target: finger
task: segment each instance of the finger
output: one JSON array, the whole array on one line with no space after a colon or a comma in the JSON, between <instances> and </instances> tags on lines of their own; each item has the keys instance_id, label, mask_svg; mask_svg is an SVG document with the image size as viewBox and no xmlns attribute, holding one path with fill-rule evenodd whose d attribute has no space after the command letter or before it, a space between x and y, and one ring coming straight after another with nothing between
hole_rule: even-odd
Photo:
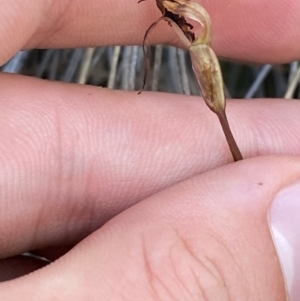
<instances>
[{"instance_id":1,"label":"finger","mask_svg":"<svg viewBox=\"0 0 300 301\"><path fill-rule=\"evenodd\" d=\"M176 98L158 94L146 94L140 96L88 87L81 87L50 83L16 77L12 77L19 88L17 95L9 88L11 77L3 76L1 81L4 104L1 117L2 157L2 208L9 208L10 214L1 218L1 243L3 256L17 254L21 252L54 244L72 244L97 228L113 216L145 197L193 175L226 163L232 161L222 132L216 119L197 98L185 101L180 95ZM273 102L271 115L268 102L260 104L260 111L257 111L257 104L245 103L229 110L229 117L240 145L244 154L249 157L259 154L280 153L298 154L300 141L296 139L299 129L297 104ZM41 94L50 96L41 98ZM294 132L294 139L289 135ZM288 115L289 124L285 121Z\"/></svg>"},{"instance_id":2,"label":"finger","mask_svg":"<svg viewBox=\"0 0 300 301\"><path fill-rule=\"evenodd\" d=\"M21 48L35 48L64 47L135 44L141 44L146 30L158 17L159 13L154 0L149 0L139 4L135 1L131 2L124 0L113 1L104 0L100 1L94 0L81 1L77 0L70 1L22 0L2 1L0 33L1 44L0 57L0 63L3 63ZM212 18L214 33L214 47L219 55L242 60L261 62L278 62L289 61L299 57L300 44L294 42L300 38L300 22L299 18L300 4L298 0L292 0L287 3L279 0L273 1L264 0L255 2L235 0L220 4L217 0L212 1L202 1L202 5L207 9ZM152 33L148 42L157 43L177 43L172 29L164 22Z\"/></svg>"},{"instance_id":3,"label":"finger","mask_svg":"<svg viewBox=\"0 0 300 301\"><path fill-rule=\"evenodd\" d=\"M200 98L156 93L145 93L140 95L90 87L54 83L17 76L0 75L1 102L0 121L0 192L0 244L2 257L18 254L30 250L59 245L72 245L102 225L112 217L148 196L201 172L233 161L217 118L210 112ZM281 154L300 155L300 128L299 123L300 105L298 101L258 100L228 103L228 117L238 143L245 157L270 154Z\"/></svg>"},{"instance_id":4,"label":"finger","mask_svg":"<svg viewBox=\"0 0 300 301\"><path fill-rule=\"evenodd\" d=\"M278 191L297 180L300 174L300 158L282 157L264 157L251 159L228 165L200 175L172 187L147 199L119 215L78 245L69 253L43 270L17 280L2 284L0 288L0 297L4 300L19 300L21 296L34 301L43 296L43 300L52 300L58 297L63 300L84 300L91 296L105 300L125 300L132 299L155 300L268 300L277 301L286 299L282 274L270 233L267 218L267 210Z\"/></svg>"}]
</instances>

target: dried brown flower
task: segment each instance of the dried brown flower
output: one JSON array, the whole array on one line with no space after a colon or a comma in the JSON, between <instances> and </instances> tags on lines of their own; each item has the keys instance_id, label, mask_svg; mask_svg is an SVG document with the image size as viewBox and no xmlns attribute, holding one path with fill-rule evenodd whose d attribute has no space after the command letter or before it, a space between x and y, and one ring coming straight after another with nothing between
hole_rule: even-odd
<instances>
[{"instance_id":1,"label":"dried brown flower","mask_svg":"<svg viewBox=\"0 0 300 301\"><path fill-rule=\"evenodd\" d=\"M162 20L167 21L171 26L174 24L174 28L182 41L186 45L189 50L191 57L194 71L198 80L202 93L204 99L209 108L216 114L219 119L233 157L235 161L243 159L240 151L232 134L227 118L225 109L226 107L226 101L224 91L223 80L220 65L216 55L210 46L212 36L211 29L211 22L210 17L206 10L199 4L191 0L156 0L156 4L163 15L149 27L145 34L143 42L146 61L144 83L143 88L144 88L150 63L148 53L145 49L145 45L146 39L151 30ZM199 37L196 37L191 24L186 21L186 18L196 21L202 26L202 31ZM143 3L144 0L138 1Z\"/></svg>"}]
</instances>

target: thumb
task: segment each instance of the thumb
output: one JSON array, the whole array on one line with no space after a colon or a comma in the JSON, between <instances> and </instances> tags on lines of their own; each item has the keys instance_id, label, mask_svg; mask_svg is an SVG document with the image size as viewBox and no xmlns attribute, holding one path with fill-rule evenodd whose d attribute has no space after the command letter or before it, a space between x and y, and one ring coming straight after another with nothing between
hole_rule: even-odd
<instances>
[{"instance_id":1,"label":"thumb","mask_svg":"<svg viewBox=\"0 0 300 301\"><path fill-rule=\"evenodd\" d=\"M220 300L224 301L259 300L281 301L285 299L285 287L281 269L268 224L268 211L273 200L278 198L281 190L300 178L300 160L296 158L278 157L261 157L242 161L210 171L176 185L141 202L115 217L100 229L89 236L68 253L52 264L27 276L1 284L0 289L0 300L106 300Z\"/></svg>"},{"instance_id":2,"label":"thumb","mask_svg":"<svg viewBox=\"0 0 300 301\"><path fill-rule=\"evenodd\" d=\"M300 182L299 180L292 185L286 188L277 195L270 211L270 223L274 241L281 263L285 278L287 290L291 301L295 300L299 300L300 292L300 216Z\"/></svg>"}]
</instances>

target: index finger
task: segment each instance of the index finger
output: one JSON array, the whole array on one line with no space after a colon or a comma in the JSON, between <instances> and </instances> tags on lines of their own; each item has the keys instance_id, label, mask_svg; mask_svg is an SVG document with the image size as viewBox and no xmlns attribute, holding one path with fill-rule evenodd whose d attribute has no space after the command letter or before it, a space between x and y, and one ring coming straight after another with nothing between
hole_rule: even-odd
<instances>
[{"instance_id":1,"label":"index finger","mask_svg":"<svg viewBox=\"0 0 300 301\"><path fill-rule=\"evenodd\" d=\"M22 48L48 48L110 45L117 44L141 44L144 33L151 23L158 18L159 13L154 0L148 0L138 5L136 0L84 0L59 0L25 0L3 1L0 16L1 21L0 30L0 41L3 46L0 50L0 63L4 63L8 59L17 51ZM280 62L292 60L299 57L300 44L293 41L300 39L300 18L298 18L300 11L300 2L296 0L284 1L276 0L272 1L264 0L254 2L250 0L232 0L221 4L216 0L202 0L201 4L207 9L212 19L214 30L214 48L219 55L241 60L264 62ZM151 43L175 43L171 28L166 24L160 24L150 37Z\"/></svg>"}]
</instances>

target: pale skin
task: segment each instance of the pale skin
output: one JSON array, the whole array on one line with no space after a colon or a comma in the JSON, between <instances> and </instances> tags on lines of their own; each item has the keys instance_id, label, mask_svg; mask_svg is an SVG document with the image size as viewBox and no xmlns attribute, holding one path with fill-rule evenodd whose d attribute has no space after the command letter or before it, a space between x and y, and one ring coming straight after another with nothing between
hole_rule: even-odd
<instances>
[{"instance_id":1,"label":"pale skin","mask_svg":"<svg viewBox=\"0 0 300 301\"><path fill-rule=\"evenodd\" d=\"M29 250L46 249L39 252L53 259L63 255L60 260L37 272L16 280L0 284L0 300L124 300L191 300L197 294L198 300L285 300L283 280L267 223L267 209L277 191L300 177L300 105L297 101L269 100L228 102L228 114L246 160L234 164L218 124L203 102L197 98L145 92L141 95L82 86L51 83L30 78L1 74L0 79L1 106L0 115L0 254L2 258L0 272L2 279L16 276L37 268L41 264L29 259L16 268L19 258L3 259ZM17 0L1 1L0 20L0 62L3 63L21 48L48 47L67 47L115 44L140 44L146 28L159 16L156 6L148 1L142 5L126 0L118 0L111 13L112 1L80 0L66 1ZM219 1L207 0L202 3L210 13L214 27L213 49L220 55L241 60L255 60L259 62L284 62L299 58L300 44L295 42L300 35L300 1L258 1L234 0L221 5ZM155 30L149 39L154 43L177 42L167 24L161 24L161 30ZM69 251L65 244L74 245L78 245Z\"/></svg>"}]
</instances>

